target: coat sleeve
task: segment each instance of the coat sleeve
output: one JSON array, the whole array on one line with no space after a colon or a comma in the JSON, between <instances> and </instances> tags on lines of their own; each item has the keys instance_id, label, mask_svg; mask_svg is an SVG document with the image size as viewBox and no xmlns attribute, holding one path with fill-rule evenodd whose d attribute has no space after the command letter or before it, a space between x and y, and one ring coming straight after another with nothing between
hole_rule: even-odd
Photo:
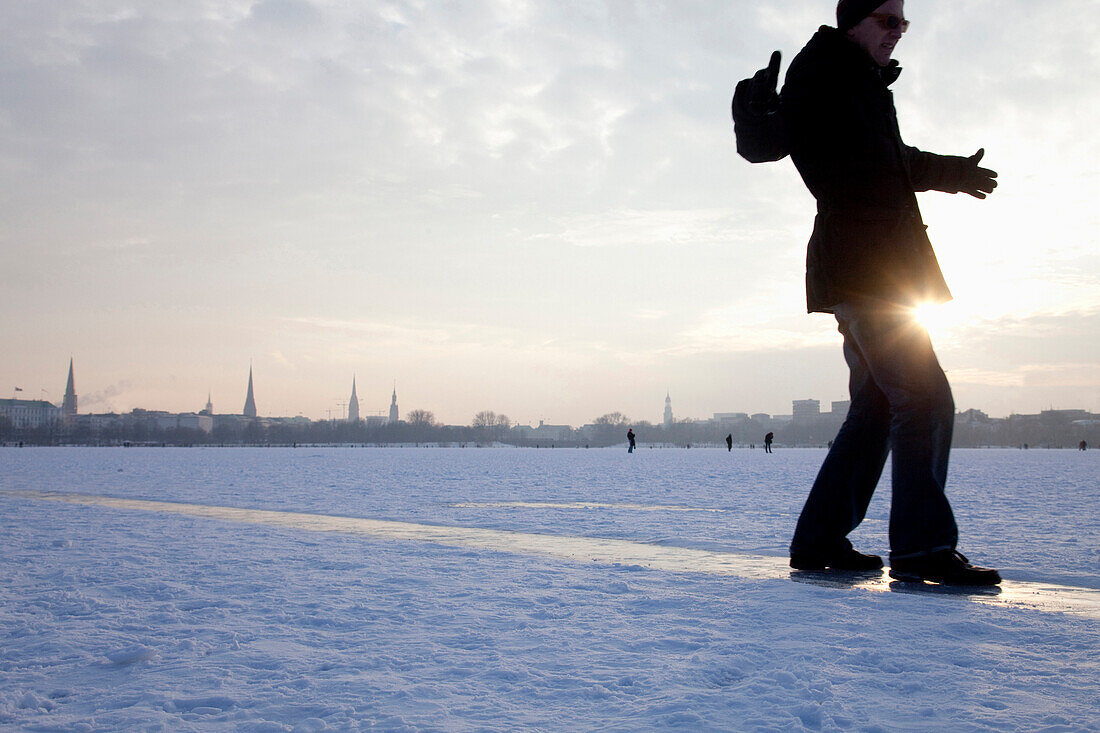
<instances>
[{"instance_id":1,"label":"coat sleeve","mask_svg":"<svg viewBox=\"0 0 1100 733\"><path fill-rule=\"evenodd\" d=\"M960 191L960 186L969 162L967 158L960 156L939 155L923 151L911 146L905 146L905 151L910 177L915 191L925 191L932 190L955 194Z\"/></svg>"}]
</instances>

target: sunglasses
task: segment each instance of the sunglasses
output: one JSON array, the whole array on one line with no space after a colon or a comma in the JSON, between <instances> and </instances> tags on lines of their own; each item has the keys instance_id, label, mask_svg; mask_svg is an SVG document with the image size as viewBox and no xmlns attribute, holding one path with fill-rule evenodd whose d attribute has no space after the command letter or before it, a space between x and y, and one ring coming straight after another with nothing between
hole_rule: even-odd
<instances>
[{"instance_id":1,"label":"sunglasses","mask_svg":"<svg viewBox=\"0 0 1100 733\"><path fill-rule=\"evenodd\" d=\"M871 13L869 17L875 18L884 28L890 30L899 29L903 34L908 30L910 23L907 19L892 14L878 13Z\"/></svg>"}]
</instances>

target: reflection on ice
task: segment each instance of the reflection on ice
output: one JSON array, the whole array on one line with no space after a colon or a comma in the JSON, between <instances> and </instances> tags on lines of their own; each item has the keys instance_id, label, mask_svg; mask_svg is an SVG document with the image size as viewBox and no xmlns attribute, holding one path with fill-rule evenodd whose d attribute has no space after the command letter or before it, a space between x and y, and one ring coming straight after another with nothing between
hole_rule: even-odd
<instances>
[{"instance_id":1,"label":"reflection on ice","mask_svg":"<svg viewBox=\"0 0 1100 733\"><path fill-rule=\"evenodd\" d=\"M1050 584L1005 581L997 591L892 583L884 573L853 577L790 572L786 558L663 546L623 540L527 533L478 528L429 525L351 517L129 499L66 493L25 491L6 493L10 496L120 509L179 514L240 523L272 525L302 530L349 533L387 539L428 542L456 546L674 572L693 572L766 580L789 578L819 586L880 591L922 592L963 597L974 602L1078 614L1100 620L1100 591ZM559 508L574 505L517 503L521 506ZM590 508L625 505L583 504L575 505ZM471 504L462 506L491 506L484 504Z\"/></svg>"},{"instance_id":2,"label":"reflection on ice","mask_svg":"<svg viewBox=\"0 0 1100 733\"><path fill-rule=\"evenodd\" d=\"M529 502L515 501L513 502L472 502L449 504L453 508L521 508L577 510L604 509L656 512L698 512L715 513L727 511L723 509L662 505L648 505L625 503L569 502Z\"/></svg>"}]
</instances>

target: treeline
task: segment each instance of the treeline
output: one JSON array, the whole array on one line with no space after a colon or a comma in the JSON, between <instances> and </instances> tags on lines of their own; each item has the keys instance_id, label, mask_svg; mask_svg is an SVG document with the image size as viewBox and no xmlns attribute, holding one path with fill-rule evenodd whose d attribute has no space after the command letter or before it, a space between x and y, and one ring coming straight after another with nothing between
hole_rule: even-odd
<instances>
[{"instance_id":1,"label":"treeline","mask_svg":"<svg viewBox=\"0 0 1100 733\"><path fill-rule=\"evenodd\" d=\"M35 445L58 445L63 444L96 445L158 444L171 445L248 445L341 444L491 443L500 441L505 431L496 427L452 426L406 422L377 426L330 421L286 424L259 419L238 423L220 423L210 432L186 428L159 428L154 424L139 422L94 430L84 427L47 426L24 430L15 430L0 424L0 442Z\"/></svg>"},{"instance_id":2,"label":"treeline","mask_svg":"<svg viewBox=\"0 0 1100 733\"><path fill-rule=\"evenodd\" d=\"M502 444L526 447L602 447L626 444L626 430L634 429L639 446L670 446L723 445L728 434L736 446L762 445L765 433L774 432L776 447L826 446L836 435L843 418L828 413L811 420L796 422L751 418L728 422L685 420L666 425L632 420L620 413L604 414L579 430L561 426L541 428L514 427L506 416L488 412L479 413L467 427L439 424L430 411L418 410L409 413L407 420L391 424L350 423L341 421L257 420L234 419L216 422L212 432L185 428L161 428L153 420L129 420L96 429L80 424L67 427L54 425L18 430L7 420L0 417L0 441L6 444L51 445L73 444L88 445L162 444L167 445L281 445L310 444L415 445L419 444L478 445ZM958 415L954 435L954 447L1002 447L1075 448L1084 440L1091 447L1100 446L1100 422L1059 419L1055 416L1013 416L1004 420Z\"/></svg>"},{"instance_id":3,"label":"treeline","mask_svg":"<svg viewBox=\"0 0 1100 733\"><path fill-rule=\"evenodd\" d=\"M1045 413L1041 415L1015 415L1001 419L957 419L953 439L954 447L1014 447L1051 448L1076 448L1084 441L1089 447L1100 447L1100 420L1070 420L1053 413Z\"/></svg>"}]
</instances>

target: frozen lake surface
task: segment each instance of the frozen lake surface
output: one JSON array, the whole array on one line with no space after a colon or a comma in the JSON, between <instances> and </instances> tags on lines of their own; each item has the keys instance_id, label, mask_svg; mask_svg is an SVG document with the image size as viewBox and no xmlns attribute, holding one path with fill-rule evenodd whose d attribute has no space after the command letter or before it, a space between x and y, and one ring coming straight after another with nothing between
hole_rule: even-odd
<instances>
[{"instance_id":1,"label":"frozen lake surface","mask_svg":"<svg viewBox=\"0 0 1100 733\"><path fill-rule=\"evenodd\" d=\"M824 451L616 450L425 449L68 449L0 450L0 499L6 551L0 561L0 725L21 729L438 730L684 730L1100 730L1100 625L1094 615L979 603L982 598L842 589L792 582L783 570L790 531ZM1012 584L1055 584L1100 593L1100 460L1096 451L955 451L950 488L966 554L999 569ZM853 540L864 551L886 552L887 480ZM75 495L188 505L181 513L135 504L95 505ZM717 575L694 563L732 557L751 560L738 571ZM480 538L475 542L440 541L442 536ZM70 501L45 501L46 493L63 493ZM253 520L225 509L257 510Z\"/></svg>"}]
</instances>

